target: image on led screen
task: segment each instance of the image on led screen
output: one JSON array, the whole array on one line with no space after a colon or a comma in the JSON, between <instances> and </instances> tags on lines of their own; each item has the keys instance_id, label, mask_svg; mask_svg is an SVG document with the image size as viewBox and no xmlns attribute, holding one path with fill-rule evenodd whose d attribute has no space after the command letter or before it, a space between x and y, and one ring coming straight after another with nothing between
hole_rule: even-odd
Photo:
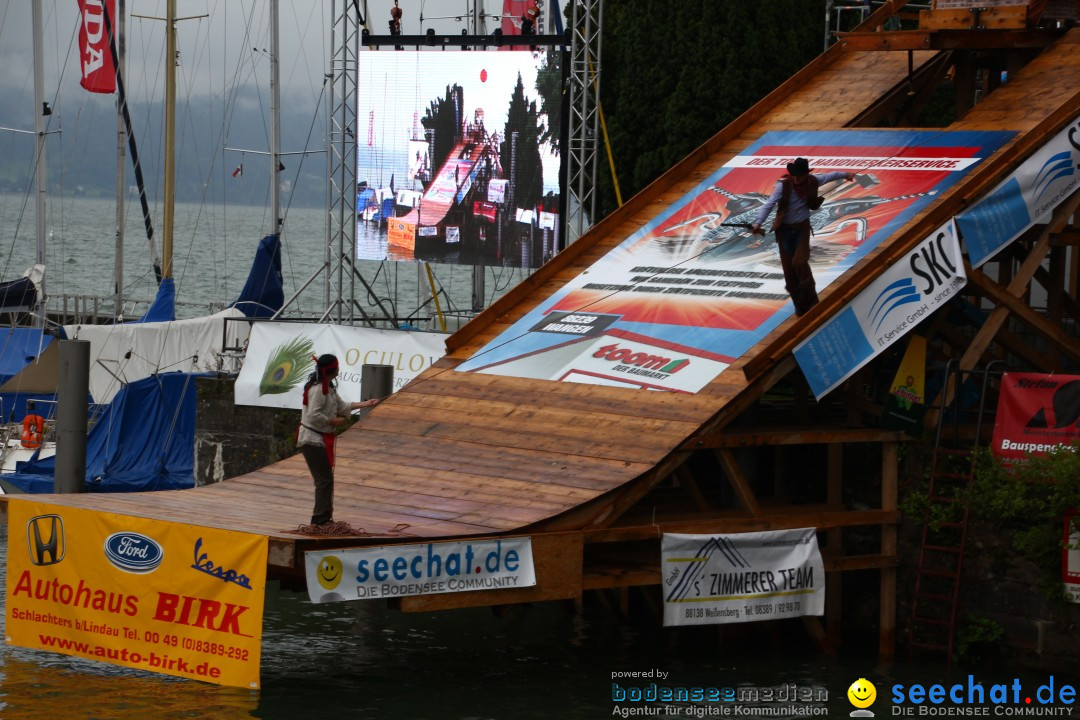
<instances>
[{"instance_id":1,"label":"image on led screen","mask_svg":"<svg viewBox=\"0 0 1080 720\"><path fill-rule=\"evenodd\" d=\"M358 57L357 170L357 259L428 262L537 268L560 248L562 201L559 141L562 124L562 53L541 48L535 51L372 51Z\"/></svg>"}]
</instances>

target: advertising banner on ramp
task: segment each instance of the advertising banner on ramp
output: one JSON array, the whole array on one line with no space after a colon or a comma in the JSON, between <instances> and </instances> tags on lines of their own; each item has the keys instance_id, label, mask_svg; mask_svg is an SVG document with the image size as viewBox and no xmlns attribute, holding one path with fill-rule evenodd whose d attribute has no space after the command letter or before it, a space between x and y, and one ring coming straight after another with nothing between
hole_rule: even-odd
<instances>
[{"instance_id":1,"label":"advertising banner on ramp","mask_svg":"<svg viewBox=\"0 0 1080 720\"><path fill-rule=\"evenodd\" d=\"M1080 185L1080 118L1077 118L1051 139L1006 179L970 208L956 217L956 222L962 237L972 267L978 267L1037 223L1047 223L1058 205L1072 195Z\"/></svg>"},{"instance_id":2,"label":"advertising banner on ramp","mask_svg":"<svg viewBox=\"0 0 1080 720\"><path fill-rule=\"evenodd\" d=\"M268 543L267 537L15 499L8 503L8 558L6 596L6 640L9 644L64 654L168 675L245 688L258 688Z\"/></svg>"},{"instance_id":3,"label":"advertising banner on ramp","mask_svg":"<svg viewBox=\"0 0 1080 720\"><path fill-rule=\"evenodd\" d=\"M819 292L1013 136L1011 132L863 131L770 132L725 165L474 354L456 370L686 392L698 391L793 313L772 233L760 244L740 224L753 223L788 163L798 156L808 157L812 173L847 171L858 173L854 181L835 181L820 188L825 203L812 214L811 263ZM597 368L599 359L606 358L608 366Z\"/></svg>"},{"instance_id":4,"label":"advertising banner on ramp","mask_svg":"<svg viewBox=\"0 0 1080 720\"><path fill-rule=\"evenodd\" d=\"M817 399L821 398L882 352L892 346L937 309L954 297L966 285L967 279L956 234L951 221L933 233L910 252L880 275L850 303L795 348L794 355Z\"/></svg>"},{"instance_id":5,"label":"advertising banner on ramp","mask_svg":"<svg viewBox=\"0 0 1080 720\"><path fill-rule=\"evenodd\" d=\"M732 534L716 536L664 534L662 540L662 562L665 626L734 623L824 614L825 574L814 528Z\"/></svg>"},{"instance_id":6,"label":"advertising banner on ramp","mask_svg":"<svg viewBox=\"0 0 1080 720\"><path fill-rule=\"evenodd\" d=\"M309 375L314 369L314 356L331 353L339 359L338 393L348 402L361 400L361 371L364 364L389 365L393 367L395 392L444 355L446 334L413 332L320 324L278 323L264 322L253 325L243 367L235 383L235 403L242 405L299 409L302 405L302 391Z\"/></svg>"}]
</instances>

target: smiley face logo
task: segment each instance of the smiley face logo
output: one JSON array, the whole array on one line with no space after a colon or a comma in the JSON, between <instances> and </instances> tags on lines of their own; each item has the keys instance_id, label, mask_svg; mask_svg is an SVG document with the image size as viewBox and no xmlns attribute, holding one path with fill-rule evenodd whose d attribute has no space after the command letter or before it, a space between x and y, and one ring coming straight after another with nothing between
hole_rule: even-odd
<instances>
[{"instance_id":1,"label":"smiley face logo","mask_svg":"<svg viewBox=\"0 0 1080 720\"><path fill-rule=\"evenodd\" d=\"M874 685L864 678L858 678L849 688L847 694L849 700L854 707L859 709L851 713L851 716L868 717L872 717L873 713L864 709L875 703L876 697L876 689Z\"/></svg>"},{"instance_id":2,"label":"smiley face logo","mask_svg":"<svg viewBox=\"0 0 1080 720\"><path fill-rule=\"evenodd\" d=\"M341 580L343 572L342 562L338 557L330 555L325 557L320 561L316 573L318 582L325 590L332 590L337 587Z\"/></svg>"}]
</instances>

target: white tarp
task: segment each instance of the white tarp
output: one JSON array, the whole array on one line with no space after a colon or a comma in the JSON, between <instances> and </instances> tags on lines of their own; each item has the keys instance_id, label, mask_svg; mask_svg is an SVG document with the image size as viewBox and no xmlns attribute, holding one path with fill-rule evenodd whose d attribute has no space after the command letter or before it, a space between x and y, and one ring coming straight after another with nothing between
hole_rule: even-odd
<instances>
[{"instance_id":1,"label":"white tarp","mask_svg":"<svg viewBox=\"0 0 1080 720\"><path fill-rule=\"evenodd\" d=\"M227 309L210 316L167 322L112 325L72 325L64 327L67 338L90 341L90 367L89 390L96 403L108 403L124 385L160 372L194 372L233 371L222 352L225 326L228 326L228 346L242 347L249 330L249 322L226 322L226 318L244 318L243 312L235 309Z\"/></svg>"},{"instance_id":2,"label":"white tarp","mask_svg":"<svg viewBox=\"0 0 1080 720\"><path fill-rule=\"evenodd\" d=\"M661 552L665 626L732 623L824 614L825 574L814 527L781 531L712 535L663 534Z\"/></svg>"},{"instance_id":3,"label":"white tarp","mask_svg":"<svg viewBox=\"0 0 1080 720\"><path fill-rule=\"evenodd\" d=\"M314 367L313 356L329 353L336 355L339 361L338 392L345 401L361 401L361 371L364 364L392 365L394 375L393 391L402 387L444 355L447 334L387 330L323 324L260 322L252 329L244 364L235 384L235 403L242 405L299 409L302 404L302 388Z\"/></svg>"}]
</instances>

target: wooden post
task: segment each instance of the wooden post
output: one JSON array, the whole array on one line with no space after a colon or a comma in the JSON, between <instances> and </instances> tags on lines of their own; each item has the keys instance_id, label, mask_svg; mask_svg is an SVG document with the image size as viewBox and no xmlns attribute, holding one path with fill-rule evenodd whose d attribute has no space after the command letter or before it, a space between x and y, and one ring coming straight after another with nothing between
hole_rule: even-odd
<instances>
[{"instance_id":1,"label":"wooden post","mask_svg":"<svg viewBox=\"0 0 1080 720\"><path fill-rule=\"evenodd\" d=\"M842 606L843 572L835 571L826 574L826 630L829 644L835 648L840 646L842 639ZM827 504L830 511L842 510L843 445L839 443L832 443L827 446ZM827 531L826 535L829 552L833 557L839 557L843 555L842 540L842 531L839 527Z\"/></svg>"},{"instance_id":2,"label":"wooden post","mask_svg":"<svg viewBox=\"0 0 1080 720\"><path fill-rule=\"evenodd\" d=\"M897 567L881 568L879 610L879 659L892 659L895 654L897 598ZM882 444L882 510L895 511L898 506L898 443L889 441ZM881 555L896 558L898 547L898 527L894 524L884 524L881 531Z\"/></svg>"}]
</instances>

